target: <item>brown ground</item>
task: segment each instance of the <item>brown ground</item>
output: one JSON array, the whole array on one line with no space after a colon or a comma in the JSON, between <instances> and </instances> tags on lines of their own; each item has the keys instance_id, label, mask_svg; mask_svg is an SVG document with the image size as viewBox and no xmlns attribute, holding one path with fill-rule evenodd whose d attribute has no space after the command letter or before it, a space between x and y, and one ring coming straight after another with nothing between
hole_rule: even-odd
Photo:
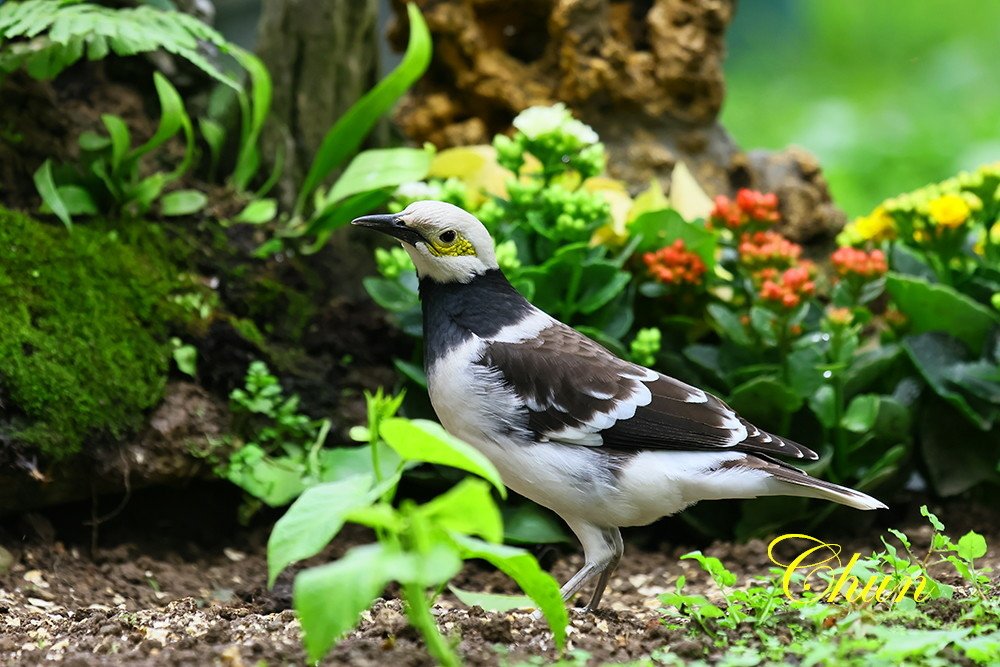
<instances>
[{"instance_id":1,"label":"brown ground","mask_svg":"<svg viewBox=\"0 0 1000 667\"><path fill-rule=\"evenodd\" d=\"M243 529L233 528L234 492L217 484L178 490L151 491L135 497L123 513L102 527L98 550L91 555L89 530L82 527L90 507L67 507L60 511L6 519L0 528L0 665L31 665L56 659L67 665L207 665L304 664L298 624L290 608L290 577L281 579L273 592L264 589L266 536L273 516L260 517L259 526ZM635 660L667 645L676 655L698 657L712 654L711 646L659 623L657 595L670 588L680 573L688 575L688 592L712 593L713 586L691 561L678 561L679 556L703 545L688 537L685 544L669 545L650 532L632 534L621 567L613 578L603 611L595 616L573 615L569 647L587 651L595 662ZM541 656L550 660L558 657L544 623L523 612L500 614L465 608L447 593L434 610L445 633L462 638L458 649L469 664L492 664ZM423 665L431 662L391 591L362 617L359 628L334 650L323 664L380 665ZM992 549L986 558L1000 571L1000 522L995 511L954 502L938 510L955 538L972 527L985 532ZM744 580L767 573L766 543L756 540L746 544L714 543L706 548ZM454 583L464 589L515 592L506 577L473 564ZM542 551L543 564L554 560L553 574L563 580L581 563L578 552ZM914 504L898 524L922 550L930 535ZM352 544L370 539L363 531L345 531L324 557L335 557ZM879 545L876 530L870 535L842 540L846 549L865 552Z\"/></svg>"}]
</instances>

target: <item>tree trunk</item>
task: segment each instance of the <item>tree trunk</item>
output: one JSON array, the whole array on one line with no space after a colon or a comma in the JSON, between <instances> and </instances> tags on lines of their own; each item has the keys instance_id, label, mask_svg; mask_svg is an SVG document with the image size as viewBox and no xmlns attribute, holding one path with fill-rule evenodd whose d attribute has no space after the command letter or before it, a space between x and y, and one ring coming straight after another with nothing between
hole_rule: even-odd
<instances>
[{"instance_id":1,"label":"tree trunk","mask_svg":"<svg viewBox=\"0 0 1000 667\"><path fill-rule=\"evenodd\" d=\"M325 134L339 117L378 80L378 0L264 0L259 28L258 52L270 71L274 86L271 121L264 135L265 159L273 162L279 150L285 155L285 169L279 188L279 197L286 206L293 204L298 189Z\"/></svg>"}]
</instances>

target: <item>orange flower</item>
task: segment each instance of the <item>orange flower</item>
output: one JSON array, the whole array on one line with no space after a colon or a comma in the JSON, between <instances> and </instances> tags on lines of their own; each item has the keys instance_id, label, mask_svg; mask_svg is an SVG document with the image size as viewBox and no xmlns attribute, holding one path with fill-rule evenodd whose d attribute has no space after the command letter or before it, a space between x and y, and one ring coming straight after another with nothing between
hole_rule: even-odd
<instances>
[{"instance_id":1,"label":"orange flower","mask_svg":"<svg viewBox=\"0 0 1000 667\"><path fill-rule=\"evenodd\" d=\"M683 240L678 239L674 243L655 252L648 252L643 255L643 260L647 266L650 275L655 279L665 284L678 285L683 283L692 284L699 284L706 269L705 263L696 253L688 251Z\"/></svg>"},{"instance_id":2,"label":"orange flower","mask_svg":"<svg viewBox=\"0 0 1000 667\"><path fill-rule=\"evenodd\" d=\"M747 226L754 222L771 224L779 220L780 216L777 210L778 202L777 196L773 193L763 193L744 188L738 191L734 201L723 195L715 197L715 206L710 216L710 224L714 226L724 226L730 229L737 230Z\"/></svg>"},{"instance_id":3,"label":"orange flower","mask_svg":"<svg viewBox=\"0 0 1000 667\"><path fill-rule=\"evenodd\" d=\"M867 280L874 279L888 272L888 265L884 253L880 250L873 250L869 252L845 246L836 250L831 256L831 261L841 279L855 277Z\"/></svg>"},{"instance_id":4,"label":"orange flower","mask_svg":"<svg viewBox=\"0 0 1000 667\"><path fill-rule=\"evenodd\" d=\"M802 302L803 297L811 295L815 292L815 284L811 278L809 267L803 265L799 265L787 269L782 273L780 279L766 279L761 286L759 294L763 300L773 302L785 308L790 309L794 308Z\"/></svg>"},{"instance_id":5,"label":"orange flower","mask_svg":"<svg viewBox=\"0 0 1000 667\"><path fill-rule=\"evenodd\" d=\"M738 249L741 263L749 267L764 267L787 268L795 264L802 252L802 247L790 241L776 232L770 231L763 231L750 234L746 232L742 235Z\"/></svg>"}]
</instances>

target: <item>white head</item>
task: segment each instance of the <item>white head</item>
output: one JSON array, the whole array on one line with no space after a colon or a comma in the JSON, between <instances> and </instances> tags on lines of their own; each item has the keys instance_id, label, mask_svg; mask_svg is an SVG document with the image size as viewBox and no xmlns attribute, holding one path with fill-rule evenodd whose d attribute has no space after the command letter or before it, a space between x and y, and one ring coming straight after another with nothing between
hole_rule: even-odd
<instances>
[{"instance_id":1,"label":"white head","mask_svg":"<svg viewBox=\"0 0 1000 667\"><path fill-rule=\"evenodd\" d=\"M434 201L416 201L398 214L365 216L354 220L352 224L368 227L397 238L411 257L420 277L428 277L440 283L455 282L466 283L490 269L498 268L493 241L482 223L469 213L451 204Z\"/></svg>"}]
</instances>

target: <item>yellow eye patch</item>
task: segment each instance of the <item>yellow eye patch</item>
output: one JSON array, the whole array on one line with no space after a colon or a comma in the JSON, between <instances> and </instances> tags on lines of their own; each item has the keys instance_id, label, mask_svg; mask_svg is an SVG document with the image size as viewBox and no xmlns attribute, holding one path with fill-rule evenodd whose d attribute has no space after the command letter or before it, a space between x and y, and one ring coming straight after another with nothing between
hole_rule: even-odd
<instances>
[{"instance_id":1,"label":"yellow eye patch","mask_svg":"<svg viewBox=\"0 0 1000 667\"><path fill-rule=\"evenodd\" d=\"M457 235L455 240L448 244L445 244L438 240L428 242L427 247L429 252L436 256L476 256L474 245L461 235Z\"/></svg>"}]
</instances>

